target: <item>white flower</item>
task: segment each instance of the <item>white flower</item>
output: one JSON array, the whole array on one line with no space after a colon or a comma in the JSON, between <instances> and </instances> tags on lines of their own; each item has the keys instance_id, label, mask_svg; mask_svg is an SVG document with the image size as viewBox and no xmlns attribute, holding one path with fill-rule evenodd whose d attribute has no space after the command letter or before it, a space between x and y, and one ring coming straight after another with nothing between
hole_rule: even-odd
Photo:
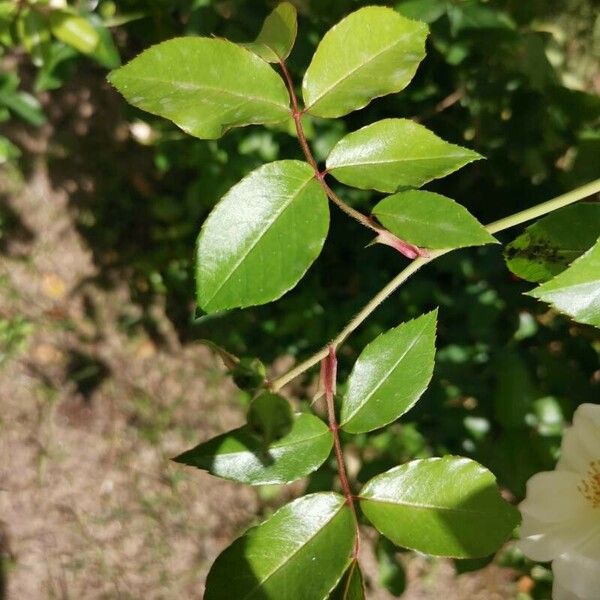
<instances>
[{"instance_id":1,"label":"white flower","mask_svg":"<svg viewBox=\"0 0 600 600\"><path fill-rule=\"evenodd\" d=\"M561 456L555 471L538 473L528 481L526 498L519 506L523 518L519 548L530 558L537 561L551 561L554 574L553 600L600 600L600 405L583 404L576 410L572 426L565 431L561 448Z\"/></svg>"}]
</instances>

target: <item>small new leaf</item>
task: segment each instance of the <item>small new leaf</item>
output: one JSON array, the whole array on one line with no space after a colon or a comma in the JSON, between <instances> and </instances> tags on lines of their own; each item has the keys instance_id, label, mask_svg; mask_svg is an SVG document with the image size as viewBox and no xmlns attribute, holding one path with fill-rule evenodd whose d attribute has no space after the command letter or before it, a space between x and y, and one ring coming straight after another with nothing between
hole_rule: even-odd
<instances>
[{"instance_id":1,"label":"small new leaf","mask_svg":"<svg viewBox=\"0 0 600 600\"><path fill-rule=\"evenodd\" d=\"M400 187L419 187L431 180L445 176L482 157L474 151L446 142L423 126L410 120L392 118L382 120L362 128L342 138L333 149L327 159L327 169L339 181L348 185L363 189L372 189L383 192L394 192Z\"/></svg>"},{"instance_id":2,"label":"small new leaf","mask_svg":"<svg viewBox=\"0 0 600 600\"><path fill-rule=\"evenodd\" d=\"M373 212L377 218L385 227L399 238L419 246L433 249L444 248L457 248L498 242L493 236L461 205L446 197L432 192L417 190L412 190L395 194L384 199L375 206Z\"/></svg>"},{"instance_id":3,"label":"small new leaf","mask_svg":"<svg viewBox=\"0 0 600 600\"><path fill-rule=\"evenodd\" d=\"M435 350L436 310L411 321L402 324L380 335L363 350L356 362L349 378L346 394L342 400L340 422L342 429L350 433L362 433L382 427L395 420L408 411L417 401L427 387L433 373Z\"/></svg>"},{"instance_id":4,"label":"small new leaf","mask_svg":"<svg viewBox=\"0 0 600 600\"><path fill-rule=\"evenodd\" d=\"M461 457L447 456L442 458L416 460L394 468L369 480L360 493L360 504L365 515L378 530L397 545L432 555L459 558L471 558L489 555L499 548L519 522L519 512L502 498L492 473L474 461Z\"/></svg>"},{"instance_id":5,"label":"small new leaf","mask_svg":"<svg viewBox=\"0 0 600 600\"><path fill-rule=\"evenodd\" d=\"M277 63L281 60L285 60L289 55L293 47L297 33L297 15L295 7L288 2L282 2L267 16L260 32L255 41L244 46L268 62Z\"/></svg>"},{"instance_id":6,"label":"small new leaf","mask_svg":"<svg viewBox=\"0 0 600 600\"><path fill-rule=\"evenodd\" d=\"M369 6L353 12L327 32L320 43L305 74L302 88L306 110L313 115L328 118L342 116L365 106L375 98L400 91L406 87L413 77L420 62L425 57L425 42L428 32L427 26L423 23L406 19L390 8L378 6Z\"/></svg>"},{"instance_id":7,"label":"small new leaf","mask_svg":"<svg viewBox=\"0 0 600 600\"><path fill-rule=\"evenodd\" d=\"M525 280L538 283L546 281L557 275L565 269L576 259L593 246L600 232L600 203L579 203L559 210L541 219L529 227L512 242L505 247L504 255L508 268L516 275Z\"/></svg>"},{"instance_id":8,"label":"small new leaf","mask_svg":"<svg viewBox=\"0 0 600 600\"><path fill-rule=\"evenodd\" d=\"M302 497L284 506L265 522L249 530L224 551L217 559L208 573L204 600L259 600L287 598L310 600L323 600L336 585L349 565L355 532L350 508L343 497L334 493L318 493Z\"/></svg>"},{"instance_id":9,"label":"small new leaf","mask_svg":"<svg viewBox=\"0 0 600 600\"><path fill-rule=\"evenodd\" d=\"M196 278L198 303L207 313L224 309L262 304L275 300L296 285L319 254L326 238L329 224L329 210L326 195L316 180L310 165L299 161L287 160L268 164L256 169L231 189L215 207L204 224L198 240Z\"/></svg>"},{"instance_id":10,"label":"small new leaf","mask_svg":"<svg viewBox=\"0 0 600 600\"><path fill-rule=\"evenodd\" d=\"M549 303L558 310L568 315L578 322L591 325L600 328L600 238L594 246L579 258L573 262L571 266L555 277L529 292L531 296Z\"/></svg>"},{"instance_id":11,"label":"small new leaf","mask_svg":"<svg viewBox=\"0 0 600 600\"><path fill-rule=\"evenodd\" d=\"M289 116L289 97L283 81L268 64L251 52L226 40L200 37L173 38L149 48L125 65L110 74L109 80L131 104L148 112L169 119L190 135L205 139L217 139L232 127L283 121Z\"/></svg>"},{"instance_id":12,"label":"small new leaf","mask_svg":"<svg viewBox=\"0 0 600 600\"><path fill-rule=\"evenodd\" d=\"M197 446L172 459L177 462L205 470L216 476L252 485L279 484L288 483L305 476L316 470L329 456L333 442L331 432L321 420L310 414L294 415L291 431L284 437L267 445L247 426L242 427L219 436Z\"/></svg>"}]
</instances>

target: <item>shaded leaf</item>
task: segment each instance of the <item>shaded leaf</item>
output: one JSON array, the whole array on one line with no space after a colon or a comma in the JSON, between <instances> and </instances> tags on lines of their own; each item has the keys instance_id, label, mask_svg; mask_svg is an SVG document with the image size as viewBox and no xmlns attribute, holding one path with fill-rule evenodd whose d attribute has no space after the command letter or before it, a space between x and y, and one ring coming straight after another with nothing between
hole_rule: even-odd
<instances>
[{"instance_id":1,"label":"shaded leaf","mask_svg":"<svg viewBox=\"0 0 600 600\"><path fill-rule=\"evenodd\" d=\"M326 197L308 164L298 161L287 160L271 163L256 169L231 189L215 207L204 224L198 240L196 277L198 303L207 312L266 303L278 298L296 284L319 254L326 238L329 222L329 211Z\"/></svg>"},{"instance_id":2,"label":"shaded leaf","mask_svg":"<svg viewBox=\"0 0 600 600\"><path fill-rule=\"evenodd\" d=\"M110 74L109 80L131 104L148 112L171 120L189 134L206 139L216 139L232 127L281 121L289 117L289 97L283 81L263 60L249 51L226 40L198 37L172 39L149 48L124 66Z\"/></svg>"},{"instance_id":3,"label":"shaded leaf","mask_svg":"<svg viewBox=\"0 0 600 600\"><path fill-rule=\"evenodd\" d=\"M107 69L113 69L118 68L121 64L121 60L120 55L112 37L111 33L98 15L92 13L87 17L90 23L98 35L99 41L91 57Z\"/></svg>"},{"instance_id":4,"label":"shaded leaf","mask_svg":"<svg viewBox=\"0 0 600 600\"><path fill-rule=\"evenodd\" d=\"M365 515L380 532L398 545L433 555L460 558L470 558L488 555L498 549L519 522L519 512L502 499L493 474L477 463L469 459L453 456L410 461L375 477L366 484L360 493L360 504Z\"/></svg>"},{"instance_id":5,"label":"shaded leaf","mask_svg":"<svg viewBox=\"0 0 600 600\"><path fill-rule=\"evenodd\" d=\"M247 423L251 431L260 437L263 444L267 446L276 440L280 439L288 434L292 428L294 420L294 416L289 401L277 394L267 392L263 392L252 400L248 409L247 418Z\"/></svg>"},{"instance_id":6,"label":"shaded leaf","mask_svg":"<svg viewBox=\"0 0 600 600\"><path fill-rule=\"evenodd\" d=\"M284 437L266 446L247 425L216 437L174 458L174 461L199 468L219 477L253 485L288 483L305 476L314 471L326 460L329 455L333 444L331 432L321 420L311 414L299 414L294 417L292 430Z\"/></svg>"},{"instance_id":7,"label":"shaded leaf","mask_svg":"<svg viewBox=\"0 0 600 600\"><path fill-rule=\"evenodd\" d=\"M205 600L279 600L283 598L301 598L305 600L322 600L336 585L349 563L355 534L351 512L343 497L334 493L318 493L300 498L284 506L263 524L251 529L238 539L219 556L209 572L206 583Z\"/></svg>"},{"instance_id":8,"label":"shaded leaf","mask_svg":"<svg viewBox=\"0 0 600 600\"><path fill-rule=\"evenodd\" d=\"M85 54L91 54L96 48L100 40L100 37L95 29L87 19L73 12L66 10L52 10L49 15L50 28L54 36L58 39L79 51Z\"/></svg>"},{"instance_id":9,"label":"shaded leaf","mask_svg":"<svg viewBox=\"0 0 600 600\"><path fill-rule=\"evenodd\" d=\"M571 266L555 277L529 292L531 296L549 303L558 310L570 316L576 321L600 328L600 239L594 246L579 258L573 262Z\"/></svg>"},{"instance_id":10,"label":"shaded leaf","mask_svg":"<svg viewBox=\"0 0 600 600\"><path fill-rule=\"evenodd\" d=\"M504 254L508 268L520 278L533 282L543 282L557 275L592 246L600 233L600 203L578 203L561 209L541 219L529 227L512 242L505 247Z\"/></svg>"},{"instance_id":11,"label":"shaded leaf","mask_svg":"<svg viewBox=\"0 0 600 600\"><path fill-rule=\"evenodd\" d=\"M394 596L398 597L404 593L406 586L406 574L403 566L397 557L398 550L386 537L380 537L377 542L376 553L378 563L379 583Z\"/></svg>"},{"instance_id":12,"label":"shaded leaf","mask_svg":"<svg viewBox=\"0 0 600 600\"><path fill-rule=\"evenodd\" d=\"M347 391L341 404L340 425L348 433L361 433L382 427L397 419L411 408L426 389L433 372L435 349L436 310L411 321L402 324L382 334L364 348L354 366L348 381Z\"/></svg>"},{"instance_id":13,"label":"shaded leaf","mask_svg":"<svg viewBox=\"0 0 600 600\"><path fill-rule=\"evenodd\" d=\"M372 209L379 221L390 231L401 239L422 247L433 248L457 248L498 242L463 206L444 196L427 191L411 190L386 197Z\"/></svg>"},{"instance_id":14,"label":"shaded leaf","mask_svg":"<svg viewBox=\"0 0 600 600\"><path fill-rule=\"evenodd\" d=\"M348 185L363 189L372 189L384 192L394 192L401 186L418 187L434 179L446 176L473 161L482 158L476 152L444 141L425 127L408 119L384 119L349 134L340 140L333 149L327 159L327 169L339 181Z\"/></svg>"},{"instance_id":15,"label":"shaded leaf","mask_svg":"<svg viewBox=\"0 0 600 600\"><path fill-rule=\"evenodd\" d=\"M395 9L406 17L423 21L427 23L434 22L447 12L446 0L403 0L396 4Z\"/></svg>"},{"instance_id":16,"label":"shaded leaf","mask_svg":"<svg viewBox=\"0 0 600 600\"><path fill-rule=\"evenodd\" d=\"M244 46L268 62L276 63L287 58L292 50L297 34L297 16L295 7L288 2L282 2L268 15L259 34L254 42L249 44L244 44Z\"/></svg>"},{"instance_id":17,"label":"shaded leaf","mask_svg":"<svg viewBox=\"0 0 600 600\"><path fill-rule=\"evenodd\" d=\"M353 12L327 32L320 43L305 74L303 82L303 96L307 111L316 116L325 117L339 117L365 106L376 97L398 92L408 85L425 53L424 47L428 29L423 23L406 19L392 9L378 6L369 6Z\"/></svg>"},{"instance_id":18,"label":"shaded leaf","mask_svg":"<svg viewBox=\"0 0 600 600\"><path fill-rule=\"evenodd\" d=\"M362 574L357 560L353 560L342 578L335 589L330 595L328 600L365 600L365 594Z\"/></svg>"}]
</instances>

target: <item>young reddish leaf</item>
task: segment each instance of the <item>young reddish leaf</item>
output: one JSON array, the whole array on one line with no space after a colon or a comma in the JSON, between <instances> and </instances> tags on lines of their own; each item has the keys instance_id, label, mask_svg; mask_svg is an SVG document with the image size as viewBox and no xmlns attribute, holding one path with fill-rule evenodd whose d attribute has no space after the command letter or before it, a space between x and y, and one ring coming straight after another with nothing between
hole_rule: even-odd
<instances>
[{"instance_id":1,"label":"young reddish leaf","mask_svg":"<svg viewBox=\"0 0 600 600\"><path fill-rule=\"evenodd\" d=\"M342 496L334 493L317 493L300 498L283 507L264 523L247 531L219 556L209 572L206 583L205 600L258 600L286 598L308 600L323 600L337 584L350 562L350 557L354 542L354 527L350 509Z\"/></svg>"}]
</instances>

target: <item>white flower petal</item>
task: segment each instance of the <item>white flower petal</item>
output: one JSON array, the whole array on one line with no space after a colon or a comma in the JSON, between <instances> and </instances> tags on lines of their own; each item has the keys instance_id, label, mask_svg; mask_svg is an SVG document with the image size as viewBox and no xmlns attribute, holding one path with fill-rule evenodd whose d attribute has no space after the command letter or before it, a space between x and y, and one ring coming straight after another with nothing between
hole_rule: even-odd
<instances>
[{"instance_id":1,"label":"white flower petal","mask_svg":"<svg viewBox=\"0 0 600 600\"><path fill-rule=\"evenodd\" d=\"M552 600L584 600L584 599L563 587L559 584L556 577L553 584L552 593Z\"/></svg>"},{"instance_id":2,"label":"white flower petal","mask_svg":"<svg viewBox=\"0 0 600 600\"><path fill-rule=\"evenodd\" d=\"M557 586L573 594L582 600L598 600L600 593L600 522L597 522L596 527L592 529L590 536L584 543L573 551L564 554L553 562L553 571Z\"/></svg>"},{"instance_id":3,"label":"white flower petal","mask_svg":"<svg viewBox=\"0 0 600 600\"><path fill-rule=\"evenodd\" d=\"M521 540L517 543L517 547L532 560L543 562L553 560L567 552L571 552L586 541L590 534L591 523L588 516L576 518L572 520L555 523L540 521L525 513L521 527Z\"/></svg>"},{"instance_id":4,"label":"white flower petal","mask_svg":"<svg viewBox=\"0 0 600 600\"><path fill-rule=\"evenodd\" d=\"M585 473L591 461L600 459L600 405L587 403L579 406L573 416L573 425L565 430L561 447L561 457L556 468L561 471L568 470Z\"/></svg>"},{"instance_id":5,"label":"white flower petal","mask_svg":"<svg viewBox=\"0 0 600 600\"><path fill-rule=\"evenodd\" d=\"M582 480L582 474L566 471L556 471L552 472L542 472L531 477L527 483L526 499L519 506L521 512L532 516L539 521L556 522L574 519L593 511L591 504L586 500L578 488Z\"/></svg>"}]
</instances>

